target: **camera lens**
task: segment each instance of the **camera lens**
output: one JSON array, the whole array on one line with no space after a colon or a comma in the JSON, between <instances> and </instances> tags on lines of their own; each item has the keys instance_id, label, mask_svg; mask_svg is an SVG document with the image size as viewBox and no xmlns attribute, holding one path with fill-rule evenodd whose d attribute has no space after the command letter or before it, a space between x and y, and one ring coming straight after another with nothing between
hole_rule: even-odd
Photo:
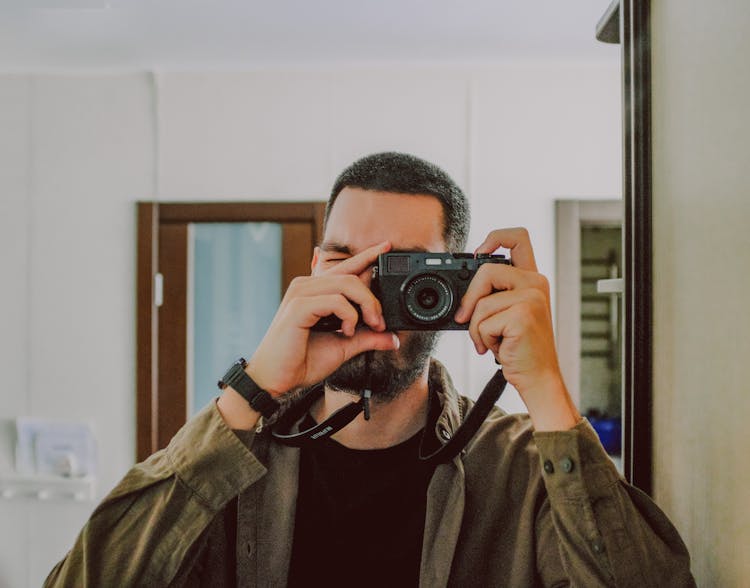
<instances>
[{"instance_id":1,"label":"camera lens","mask_svg":"<svg viewBox=\"0 0 750 588\"><path fill-rule=\"evenodd\" d=\"M434 274L420 274L402 284L402 302L407 314L412 321L424 325L430 325L440 322L448 316L453 306L454 297L452 288L443 278Z\"/></svg>"},{"instance_id":2,"label":"camera lens","mask_svg":"<svg viewBox=\"0 0 750 588\"><path fill-rule=\"evenodd\" d=\"M417 301L422 308L427 309L433 309L438 302L439 296L437 292L431 287L427 287L422 290L418 293L416 297Z\"/></svg>"}]
</instances>

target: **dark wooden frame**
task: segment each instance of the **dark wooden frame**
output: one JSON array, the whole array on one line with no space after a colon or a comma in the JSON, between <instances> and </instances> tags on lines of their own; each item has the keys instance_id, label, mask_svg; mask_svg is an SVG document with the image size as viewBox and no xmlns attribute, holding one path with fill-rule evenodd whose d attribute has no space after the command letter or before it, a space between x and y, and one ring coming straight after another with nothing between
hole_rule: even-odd
<instances>
[{"instance_id":1,"label":"dark wooden frame","mask_svg":"<svg viewBox=\"0 0 750 588\"><path fill-rule=\"evenodd\" d=\"M623 238L624 268L624 294L623 421L623 460L624 474L629 481L649 494L652 490L653 439L652 432L653 382L652 288L652 220L651 151L650 0L613 0L597 26L597 40L621 44L623 107L623 195L625 210Z\"/></svg>"},{"instance_id":2,"label":"dark wooden frame","mask_svg":"<svg viewBox=\"0 0 750 588\"><path fill-rule=\"evenodd\" d=\"M301 235L312 236L313 243L322 240L325 202L290 202L170 203L138 202L137 207L137 281L136 352L137 373L136 384L136 458L139 462L161 447L181 424L186 410L186 398L175 391L184 388L184 382L172 386L174 379L165 380L163 372L160 382L159 357L160 353L159 322L181 320L172 309L161 313L155 302L155 277L159 271L160 264L173 263L183 266L187 263L180 248L170 248L171 237L160 244L160 234L184 238L187 222L276 222L286 224L283 235L282 292L294 276L309 273L309 256L290 255L291 244L299 245ZM179 298L178 308L184 307L184 284L165 284L165 295ZM186 343L178 341L178 346L181 350ZM159 410L163 406L170 410Z\"/></svg>"},{"instance_id":3,"label":"dark wooden frame","mask_svg":"<svg viewBox=\"0 0 750 588\"><path fill-rule=\"evenodd\" d=\"M627 465L626 474L630 482L650 494L652 490L653 437L652 433L653 383L652 268L652 182L651 118L650 0L622 0L620 12L620 31L623 71L623 151L624 159L623 180L625 207L624 247L625 261L625 302L624 425L624 453Z\"/></svg>"},{"instance_id":4,"label":"dark wooden frame","mask_svg":"<svg viewBox=\"0 0 750 588\"><path fill-rule=\"evenodd\" d=\"M140 202L137 206L137 285L136 342L136 454L138 462L149 454L149 449L157 446L157 435L158 427L156 418L158 414L155 409L157 405L158 325L158 310L156 306L154 292L154 277L158 270L158 233L159 225L157 204Z\"/></svg>"}]
</instances>

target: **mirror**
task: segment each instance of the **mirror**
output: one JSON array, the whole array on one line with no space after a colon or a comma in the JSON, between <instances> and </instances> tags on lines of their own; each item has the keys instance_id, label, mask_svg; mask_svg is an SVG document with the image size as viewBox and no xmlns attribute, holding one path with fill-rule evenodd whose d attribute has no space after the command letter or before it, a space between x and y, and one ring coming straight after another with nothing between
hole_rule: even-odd
<instances>
[{"instance_id":1,"label":"mirror","mask_svg":"<svg viewBox=\"0 0 750 588\"><path fill-rule=\"evenodd\" d=\"M12 418L29 415L91 422L98 444L97 499L116 483L133 462L138 441L135 390L155 390L157 374L140 377L137 364L157 351L137 348L137 252L143 241L137 233L136 201L163 205L221 203L317 203L325 200L335 174L361 154L384 149L411 151L443 166L471 196L474 222L469 244L477 244L493 227L528 225L542 272L555 280L555 200L615 198L621 195L620 48L595 42L593 29L608 2L436 4L427 20L422 9L409 14L400 2L323 11L308 6L291 13L235 14L230 4L188 5L146 3L62 2L11 2L0 9L7 42L0 59L6 73L0 75L2 174L2 262L5 269L2 344L4 426L0 454L0 476L14 472ZM65 499L21 502L1 499L0 516L9 531L0 534L0 585L39 585L96 504ZM476 395L494 367L473 353L459 333L444 337L439 352L461 391ZM325 32L322 15L346 18L335 33ZM508 392L502 405L509 411L524 410L518 397Z\"/></svg>"}]
</instances>

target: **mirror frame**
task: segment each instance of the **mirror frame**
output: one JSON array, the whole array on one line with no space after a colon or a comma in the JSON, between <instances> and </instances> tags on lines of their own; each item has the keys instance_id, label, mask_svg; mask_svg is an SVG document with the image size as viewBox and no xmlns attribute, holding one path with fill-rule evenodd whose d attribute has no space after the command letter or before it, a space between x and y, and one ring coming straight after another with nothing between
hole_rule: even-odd
<instances>
[{"instance_id":1,"label":"mirror frame","mask_svg":"<svg viewBox=\"0 0 750 588\"><path fill-rule=\"evenodd\" d=\"M650 0L613 0L596 26L596 38L603 42L621 44L621 58L623 169L623 196L625 211L623 231L624 281L623 298L624 302L623 325L624 342L623 359L623 466L626 479L650 495L653 482L653 460L652 409L653 405L652 264L651 108L650 45Z\"/></svg>"},{"instance_id":2,"label":"mirror frame","mask_svg":"<svg viewBox=\"0 0 750 588\"><path fill-rule=\"evenodd\" d=\"M623 250L624 256L624 303L623 427L624 439L623 452L625 476L634 485L651 495L653 480L653 437L652 432L653 382L652 243L652 193L650 6L650 0L622 0L618 11L622 61L623 117L623 196L625 209Z\"/></svg>"}]
</instances>

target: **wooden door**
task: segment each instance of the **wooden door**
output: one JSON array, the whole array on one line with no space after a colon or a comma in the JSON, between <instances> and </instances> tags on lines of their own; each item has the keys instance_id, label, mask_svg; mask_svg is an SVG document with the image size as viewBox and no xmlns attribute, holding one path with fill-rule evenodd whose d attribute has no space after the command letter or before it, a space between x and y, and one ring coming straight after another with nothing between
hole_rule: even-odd
<instances>
[{"instance_id":1,"label":"wooden door","mask_svg":"<svg viewBox=\"0 0 750 588\"><path fill-rule=\"evenodd\" d=\"M138 203L138 301L137 324L137 460L142 460L155 451L164 447L185 422L188 416L187 386L188 372L188 333L190 254L190 226L195 223L232 223L265 222L279 223L281 227L281 293L285 291L290 281L297 275L308 275L313 247L321 239L325 203L256 203L172 203L166 204Z\"/></svg>"}]
</instances>

